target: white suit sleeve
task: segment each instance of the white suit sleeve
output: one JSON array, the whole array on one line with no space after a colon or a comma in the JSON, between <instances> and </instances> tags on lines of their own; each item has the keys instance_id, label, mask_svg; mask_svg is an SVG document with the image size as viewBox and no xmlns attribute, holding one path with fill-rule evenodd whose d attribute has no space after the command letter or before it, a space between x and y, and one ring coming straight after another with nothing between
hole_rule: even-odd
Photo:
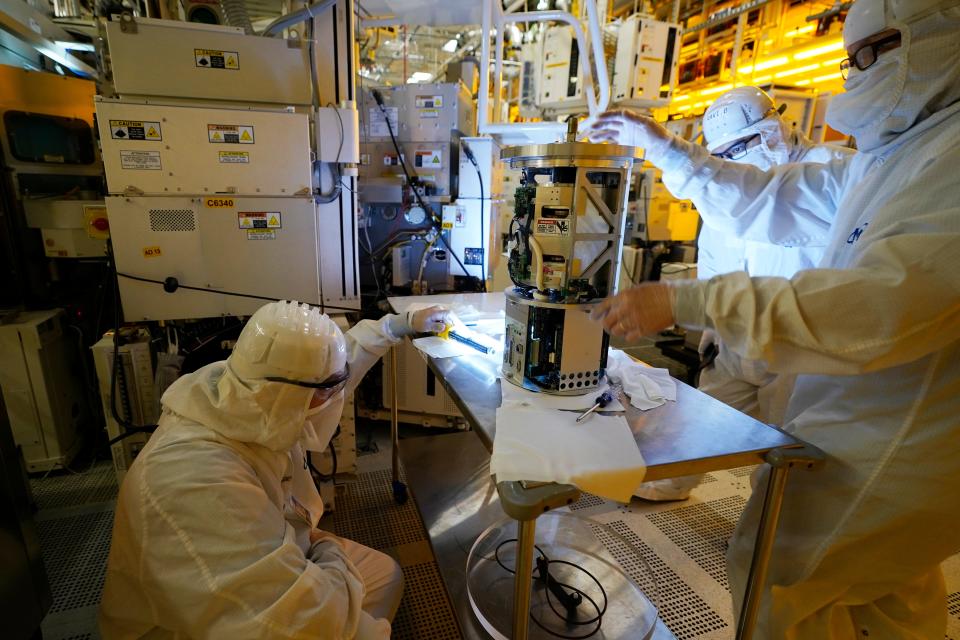
<instances>
[{"instance_id":1,"label":"white suit sleeve","mask_svg":"<svg viewBox=\"0 0 960 640\"><path fill-rule=\"evenodd\" d=\"M716 229L743 239L793 246L824 246L843 188L848 160L840 160L824 164L786 164L765 172L751 166L712 157L704 147L676 138L663 156L653 159L663 171L663 183L676 198L692 200L705 222Z\"/></svg>"},{"instance_id":2,"label":"white suit sleeve","mask_svg":"<svg viewBox=\"0 0 960 640\"><path fill-rule=\"evenodd\" d=\"M350 366L351 373L345 391L348 395L357 387L368 370L381 358L386 354L390 347L400 342L404 337L412 332L403 317L390 314L379 320L362 320L348 330L345 334L348 349L347 360Z\"/></svg>"},{"instance_id":3,"label":"white suit sleeve","mask_svg":"<svg viewBox=\"0 0 960 640\"><path fill-rule=\"evenodd\" d=\"M674 290L676 319L682 326L714 328L728 347L744 358L767 360L771 371L782 373L854 374L900 365L937 351L960 338L960 222L960 210L946 192L937 193L918 180L889 201L873 219L890 221L865 248L850 269L817 269L798 272L791 280L779 278L750 278L742 272L720 276L706 282L679 283ZM950 181L941 180L948 190Z\"/></svg>"},{"instance_id":4,"label":"white suit sleeve","mask_svg":"<svg viewBox=\"0 0 960 640\"><path fill-rule=\"evenodd\" d=\"M171 446L168 453L156 451L145 467L138 497L142 503L143 556L140 562L140 583L145 586L157 624L177 630L192 638L327 638L341 640L389 637L390 624L384 620L373 621L361 608L365 587L351 563L334 549L313 547L308 558L296 543L293 532L274 503L267 497L254 472L240 457L219 445L207 447L192 441L188 450Z\"/></svg>"}]
</instances>

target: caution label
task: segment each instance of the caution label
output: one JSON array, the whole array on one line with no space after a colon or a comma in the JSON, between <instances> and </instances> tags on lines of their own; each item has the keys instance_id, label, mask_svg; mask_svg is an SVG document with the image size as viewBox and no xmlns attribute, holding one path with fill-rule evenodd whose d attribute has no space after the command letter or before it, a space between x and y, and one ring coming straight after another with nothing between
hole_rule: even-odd
<instances>
[{"instance_id":1,"label":"caution label","mask_svg":"<svg viewBox=\"0 0 960 640\"><path fill-rule=\"evenodd\" d=\"M196 66L202 68L237 70L240 68L239 56L238 52L206 49L194 49Z\"/></svg>"},{"instance_id":2,"label":"caution label","mask_svg":"<svg viewBox=\"0 0 960 640\"><path fill-rule=\"evenodd\" d=\"M255 139L253 126L243 125L208 124L208 140L210 143L231 144L254 144Z\"/></svg>"},{"instance_id":3,"label":"caution label","mask_svg":"<svg viewBox=\"0 0 960 640\"><path fill-rule=\"evenodd\" d=\"M157 141L162 141L162 130L159 122L151 121L109 120L112 139L128 140Z\"/></svg>"},{"instance_id":4,"label":"caution label","mask_svg":"<svg viewBox=\"0 0 960 640\"><path fill-rule=\"evenodd\" d=\"M149 258L158 257L162 256L161 246L148 246L142 248L142 253L144 258Z\"/></svg>"},{"instance_id":5,"label":"caution label","mask_svg":"<svg viewBox=\"0 0 960 640\"><path fill-rule=\"evenodd\" d=\"M162 169L161 155L159 151L145 151L121 150L120 155L122 168L128 170L156 170L158 171Z\"/></svg>"},{"instance_id":6,"label":"caution label","mask_svg":"<svg viewBox=\"0 0 960 640\"><path fill-rule=\"evenodd\" d=\"M424 95L415 97L415 104L417 109L438 109L443 107L443 99L441 95Z\"/></svg>"},{"instance_id":7,"label":"caution label","mask_svg":"<svg viewBox=\"0 0 960 640\"><path fill-rule=\"evenodd\" d=\"M235 200L232 198L223 198L209 197L204 199L204 205L208 208L235 208Z\"/></svg>"},{"instance_id":8,"label":"caution label","mask_svg":"<svg viewBox=\"0 0 960 640\"><path fill-rule=\"evenodd\" d=\"M415 158L414 163L416 168L435 169L442 169L442 151L439 149L430 149L428 150L419 150L415 152Z\"/></svg>"},{"instance_id":9,"label":"caution label","mask_svg":"<svg viewBox=\"0 0 960 640\"><path fill-rule=\"evenodd\" d=\"M252 229L246 231L248 241L249 240L272 240L276 239L276 232L272 229Z\"/></svg>"},{"instance_id":10,"label":"caution label","mask_svg":"<svg viewBox=\"0 0 960 640\"><path fill-rule=\"evenodd\" d=\"M566 220L540 218L536 220L536 224L535 233L541 235L549 235L568 236L570 233L570 223Z\"/></svg>"},{"instance_id":11,"label":"caution label","mask_svg":"<svg viewBox=\"0 0 960 640\"><path fill-rule=\"evenodd\" d=\"M440 114L440 110L436 109L423 109L418 112L421 118L439 118Z\"/></svg>"},{"instance_id":12,"label":"caution label","mask_svg":"<svg viewBox=\"0 0 960 640\"><path fill-rule=\"evenodd\" d=\"M246 164L250 163L250 152L219 151L219 162L225 164L235 164L239 163Z\"/></svg>"},{"instance_id":13,"label":"caution label","mask_svg":"<svg viewBox=\"0 0 960 640\"><path fill-rule=\"evenodd\" d=\"M281 220L281 212L238 212L238 224L240 229L277 229L282 227Z\"/></svg>"}]
</instances>

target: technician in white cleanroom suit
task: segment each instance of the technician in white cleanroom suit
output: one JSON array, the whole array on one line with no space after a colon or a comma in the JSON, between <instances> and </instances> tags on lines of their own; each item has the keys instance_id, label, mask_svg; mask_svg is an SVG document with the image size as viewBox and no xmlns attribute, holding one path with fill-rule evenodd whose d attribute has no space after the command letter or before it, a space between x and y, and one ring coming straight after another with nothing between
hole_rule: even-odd
<instances>
[{"instance_id":1,"label":"technician in white cleanroom suit","mask_svg":"<svg viewBox=\"0 0 960 640\"><path fill-rule=\"evenodd\" d=\"M706 150L673 137L650 119L613 115L599 120L596 136L645 147L649 158L668 172L679 174L677 197L691 195L701 212L718 203L737 213L721 223L734 232L789 245L827 239L822 268L800 272L791 279L751 277L741 271L698 282L652 283L622 292L599 306L596 314L610 331L632 337L657 331L675 322L687 327L711 328L740 357L766 360L774 373L800 373L785 418L785 430L821 448L827 454L823 469L790 473L756 637L773 639L876 638L944 638L947 612L940 562L960 550L960 458L956 451L960 433L960 0L856 0L844 24L844 43L851 61L845 91L832 99L826 120L833 128L856 137L860 152L847 161L780 166L767 173L713 159ZM728 565L735 601L741 602L763 495L753 495L730 543Z\"/></svg>"},{"instance_id":2,"label":"technician in white cleanroom suit","mask_svg":"<svg viewBox=\"0 0 960 640\"><path fill-rule=\"evenodd\" d=\"M325 450L340 420L344 398L391 345L410 333L443 330L446 312L435 306L406 316L388 316L378 322L363 320L345 334L319 310L290 301L264 305L249 319L230 357L178 379L163 396L161 424L128 472L120 491L100 615L101 633L106 638L221 638L386 639L403 590L401 569L389 556L315 528L324 507L306 463L304 450Z\"/></svg>"},{"instance_id":3,"label":"technician in white cleanroom suit","mask_svg":"<svg viewBox=\"0 0 960 640\"><path fill-rule=\"evenodd\" d=\"M706 148L713 156L765 170L791 162L825 163L852 155L853 150L828 144L815 144L785 122L771 97L756 86L743 86L728 91L711 104L703 116L703 131ZM765 423L781 426L793 383L793 376L778 376L769 372L763 360L743 360L720 342L719 352L713 363L701 371L699 389L717 399ZM698 278L708 280L714 276L734 271L745 271L752 276L774 276L791 277L800 270L817 267L823 252L823 246L783 246L764 241L745 240L722 229L714 228L706 218L698 238ZM703 476L695 475L643 483L636 492L637 496L650 500L683 500L698 485ZM664 173L664 184L670 189L681 189L682 173ZM705 330L700 343L701 354L716 341L713 330ZM722 215L730 212L720 207L715 213Z\"/></svg>"}]
</instances>

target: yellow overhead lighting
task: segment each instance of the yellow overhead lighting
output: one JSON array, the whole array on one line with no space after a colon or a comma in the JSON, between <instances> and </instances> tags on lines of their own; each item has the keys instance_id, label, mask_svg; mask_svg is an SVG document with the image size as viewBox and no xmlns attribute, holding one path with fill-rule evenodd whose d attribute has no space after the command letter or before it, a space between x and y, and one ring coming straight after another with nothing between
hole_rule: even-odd
<instances>
[{"instance_id":1,"label":"yellow overhead lighting","mask_svg":"<svg viewBox=\"0 0 960 640\"><path fill-rule=\"evenodd\" d=\"M813 78L812 80L814 83L818 83L836 80L840 80L842 75L838 72L835 73L833 73Z\"/></svg>"},{"instance_id":2,"label":"yellow overhead lighting","mask_svg":"<svg viewBox=\"0 0 960 640\"><path fill-rule=\"evenodd\" d=\"M694 104L690 107L693 109L697 109L702 107L706 105L706 104L707 103L702 101Z\"/></svg>"},{"instance_id":3,"label":"yellow overhead lighting","mask_svg":"<svg viewBox=\"0 0 960 640\"><path fill-rule=\"evenodd\" d=\"M683 105L675 109L679 112L685 112L690 110L694 107L691 105Z\"/></svg>"},{"instance_id":4,"label":"yellow overhead lighting","mask_svg":"<svg viewBox=\"0 0 960 640\"><path fill-rule=\"evenodd\" d=\"M721 93L733 88L733 84L725 84L714 86L707 89L703 89L700 93L700 97Z\"/></svg>"},{"instance_id":5,"label":"yellow overhead lighting","mask_svg":"<svg viewBox=\"0 0 960 640\"><path fill-rule=\"evenodd\" d=\"M842 61L846 59L846 56L843 56L826 61L820 64L824 68L833 66L838 67Z\"/></svg>"},{"instance_id":6,"label":"yellow overhead lighting","mask_svg":"<svg viewBox=\"0 0 960 640\"><path fill-rule=\"evenodd\" d=\"M759 76L752 78L752 83L756 85L762 84L772 79L772 75L767 75L763 76Z\"/></svg>"},{"instance_id":7,"label":"yellow overhead lighting","mask_svg":"<svg viewBox=\"0 0 960 640\"><path fill-rule=\"evenodd\" d=\"M684 94L682 95L674 96L673 101L674 102L678 102L685 101L690 99L690 95L688 94Z\"/></svg>"},{"instance_id":8,"label":"yellow overhead lighting","mask_svg":"<svg viewBox=\"0 0 960 640\"><path fill-rule=\"evenodd\" d=\"M790 38L794 38L804 34L809 33L815 30L815 25L806 25L808 26L800 27L788 32L783 37Z\"/></svg>"},{"instance_id":9,"label":"yellow overhead lighting","mask_svg":"<svg viewBox=\"0 0 960 640\"><path fill-rule=\"evenodd\" d=\"M794 84L798 86L805 86L810 84L812 80L808 79L797 81Z\"/></svg>"},{"instance_id":10,"label":"yellow overhead lighting","mask_svg":"<svg viewBox=\"0 0 960 640\"><path fill-rule=\"evenodd\" d=\"M804 73L820 68L820 64L814 64L806 66L795 68L776 73L774 76L776 78L780 78L787 77Z\"/></svg>"},{"instance_id":11,"label":"yellow overhead lighting","mask_svg":"<svg viewBox=\"0 0 960 640\"><path fill-rule=\"evenodd\" d=\"M769 46L773 44L775 40L771 39L766 39L768 40L764 40L762 44L764 46Z\"/></svg>"},{"instance_id":12,"label":"yellow overhead lighting","mask_svg":"<svg viewBox=\"0 0 960 640\"><path fill-rule=\"evenodd\" d=\"M738 69L738 73L748 74L755 71L760 71L784 65L789 62L789 58L786 56L778 56L780 57L773 58L757 63L754 65L746 65Z\"/></svg>"},{"instance_id":13,"label":"yellow overhead lighting","mask_svg":"<svg viewBox=\"0 0 960 640\"><path fill-rule=\"evenodd\" d=\"M793 55L793 58L797 60L802 60L811 58L841 50L843 49L843 41L839 38L827 44L826 44L799 52Z\"/></svg>"}]
</instances>

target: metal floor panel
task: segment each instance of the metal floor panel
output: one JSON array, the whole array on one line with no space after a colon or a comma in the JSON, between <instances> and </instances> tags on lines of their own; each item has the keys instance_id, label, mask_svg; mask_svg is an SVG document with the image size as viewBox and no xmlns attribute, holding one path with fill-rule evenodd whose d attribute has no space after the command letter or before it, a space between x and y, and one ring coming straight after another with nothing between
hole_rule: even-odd
<instances>
[{"instance_id":1,"label":"metal floor panel","mask_svg":"<svg viewBox=\"0 0 960 640\"><path fill-rule=\"evenodd\" d=\"M31 488L39 510L54 509L111 501L116 499L119 490L112 462L102 460L88 470L75 473L61 473L31 480Z\"/></svg>"}]
</instances>

